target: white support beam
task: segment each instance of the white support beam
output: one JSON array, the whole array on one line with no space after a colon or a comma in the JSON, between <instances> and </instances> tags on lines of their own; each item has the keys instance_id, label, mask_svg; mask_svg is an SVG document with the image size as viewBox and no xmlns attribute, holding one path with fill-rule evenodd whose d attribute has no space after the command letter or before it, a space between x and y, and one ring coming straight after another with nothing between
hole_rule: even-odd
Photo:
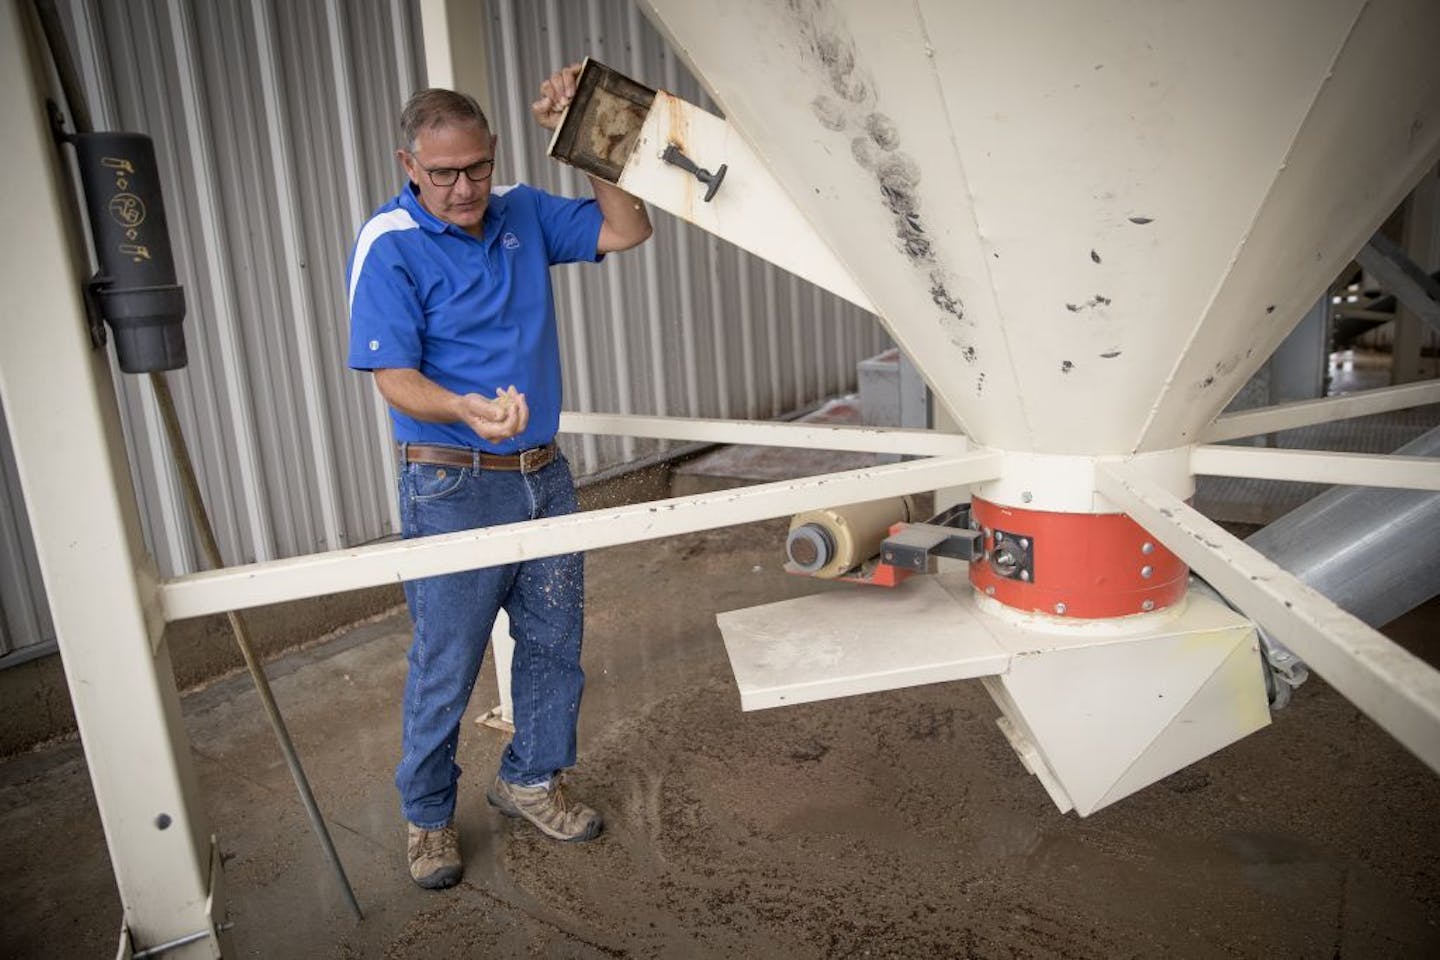
<instances>
[{"instance_id":1,"label":"white support beam","mask_svg":"<svg viewBox=\"0 0 1440 960\"><path fill-rule=\"evenodd\" d=\"M1440 490L1440 458L1388 455L1366 455L1324 451L1292 450L1223 446L1202 446L1192 449L1191 468L1196 475L1222 476L1406 489Z\"/></svg>"},{"instance_id":2,"label":"white support beam","mask_svg":"<svg viewBox=\"0 0 1440 960\"><path fill-rule=\"evenodd\" d=\"M383 584L664 537L785 516L802 511L985 481L1000 474L1002 455L983 449L959 457L926 459L570 515L331 552L190 575L163 583L160 589L161 610L167 621L334 593Z\"/></svg>"},{"instance_id":3,"label":"white support beam","mask_svg":"<svg viewBox=\"0 0 1440 960\"><path fill-rule=\"evenodd\" d=\"M487 11L484 5L473 0L419 0L419 10L427 81L429 86L451 89L474 96L488 117L495 118L487 70Z\"/></svg>"},{"instance_id":4,"label":"white support beam","mask_svg":"<svg viewBox=\"0 0 1440 960\"><path fill-rule=\"evenodd\" d=\"M1097 484L1102 495L1144 527L1270 635L1298 655L1349 700L1436 771L1440 773L1440 672L1395 644L1160 487L1125 465L1114 465L1097 469Z\"/></svg>"},{"instance_id":5,"label":"white support beam","mask_svg":"<svg viewBox=\"0 0 1440 960\"><path fill-rule=\"evenodd\" d=\"M1440 401L1440 379L1401 386L1371 390L1324 399L1302 401L1231 414L1218 418L1201 438L1206 444L1367 415L1411 408Z\"/></svg>"},{"instance_id":6,"label":"white support beam","mask_svg":"<svg viewBox=\"0 0 1440 960\"><path fill-rule=\"evenodd\" d=\"M967 436L928 430L758 421L695 419L599 413L563 412L560 419L560 433L595 434L686 441L922 456L951 456L965 453L970 447Z\"/></svg>"},{"instance_id":7,"label":"white support beam","mask_svg":"<svg viewBox=\"0 0 1440 960\"><path fill-rule=\"evenodd\" d=\"M186 737L170 657L155 609L155 568L145 551L107 353L91 344L82 292L87 274L66 157L51 135L45 108L47 99L62 100L46 83L50 73L34 23L33 3L0 3L0 129L4 129L7 162L27 172L25 187L7 193L7 216L24 227L0 232L0 392L74 712L118 893L122 951L193 938L164 955L169 960L231 956L229 935L215 929L225 918L223 887ZM68 846L62 834L56 836L57 859Z\"/></svg>"}]
</instances>

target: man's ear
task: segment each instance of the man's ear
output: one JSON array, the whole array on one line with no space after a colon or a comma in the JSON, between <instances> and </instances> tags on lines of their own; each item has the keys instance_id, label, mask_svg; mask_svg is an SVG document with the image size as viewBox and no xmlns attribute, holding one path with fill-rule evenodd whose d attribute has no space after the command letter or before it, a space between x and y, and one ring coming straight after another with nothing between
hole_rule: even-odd
<instances>
[{"instance_id":1,"label":"man's ear","mask_svg":"<svg viewBox=\"0 0 1440 960\"><path fill-rule=\"evenodd\" d=\"M397 149L395 154L411 183L418 185L417 172L414 165L414 161L408 152L403 149Z\"/></svg>"}]
</instances>

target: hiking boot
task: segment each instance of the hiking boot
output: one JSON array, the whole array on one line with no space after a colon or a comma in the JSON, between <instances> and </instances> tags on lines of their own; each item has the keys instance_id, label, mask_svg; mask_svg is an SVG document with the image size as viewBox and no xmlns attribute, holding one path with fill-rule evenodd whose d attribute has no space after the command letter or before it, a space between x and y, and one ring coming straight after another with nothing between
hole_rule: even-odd
<instances>
[{"instance_id":1,"label":"hiking boot","mask_svg":"<svg viewBox=\"0 0 1440 960\"><path fill-rule=\"evenodd\" d=\"M427 830L412 824L408 824L408 857L411 876L418 885L427 889L443 889L455 885L461 878L463 870L458 841L458 833L453 824L434 830Z\"/></svg>"},{"instance_id":2,"label":"hiking boot","mask_svg":"<svg viewBox=\"0 0 1440 960\"><path fill-rule=\"evenodd\" d=\"M486 794L489 803L507 816L527 820L548 836L559 840L577 842L591 840L601 832L603 821L599 813L586 805L566 796L558 774L547 783L530 786L521 786L509 783L497 777Z\"/></svg>"}]
</instances>

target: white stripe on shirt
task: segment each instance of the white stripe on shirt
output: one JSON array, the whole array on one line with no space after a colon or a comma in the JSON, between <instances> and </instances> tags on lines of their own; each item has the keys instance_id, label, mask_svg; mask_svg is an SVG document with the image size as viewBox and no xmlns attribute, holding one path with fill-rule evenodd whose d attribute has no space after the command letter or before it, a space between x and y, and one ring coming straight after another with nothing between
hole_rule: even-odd
<instances>
[{"instance_id":1,"label":"white stripe on shirt","mask_svg":"<svg viewBox=\"0 0 1440 960\"><path fill-rule=\"evenodd\" d=\"M353 311L354 298L365 260L372 245L384 234L391 231L417 229L419 226L409 212L402 208L396 208L371 218L362 229L357 240L350 281L349 298L349 308Z\"/></svg>"}]
</instances>

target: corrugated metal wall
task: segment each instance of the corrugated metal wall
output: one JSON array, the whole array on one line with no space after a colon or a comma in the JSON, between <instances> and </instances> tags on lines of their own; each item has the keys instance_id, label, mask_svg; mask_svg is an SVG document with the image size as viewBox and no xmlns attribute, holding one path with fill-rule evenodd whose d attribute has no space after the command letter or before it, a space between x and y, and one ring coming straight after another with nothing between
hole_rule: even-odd
<instances>
[{"instance_id":1,"label":"corrugated metal wall","mask_svg":"<svg viewBox=\"0 0 1440 960\"><path fill-rule=\"evenodd\" d=\"M177 266L186 294L189 367L169 376L225 560L230 564L306 553L382 537L396 528L383 413L368 379L343 368L346 333L342 274L353 235L369 210L393 189L394 107L424 78L417 12L408 0L334 0L297 4L276 0L71 0L59 3L96 128L142 130L154 137ZM148 380L115 374L147 541L165 575L195 570L197 552ZM16 662L52 638L6 440L0 482L0 533L5 539L0 586L5 662Z\"/></svg>"},{"instance_id":2,"label":"corrugated metal wall","mask_svg":"<svg viewBox=\"0 0 1440 960\"><path fill-rule=\"evenodd\" d=\"M155 138L178 269L187 294L190 366L170 377L226 564L298 555L375 540L397 531L387 423L369 377L345 370L347 328L342 274L352 239L365 215L399 187L394 128L399 105L424 74L415 0L61 0L97 129L142 129ZM602 267L563 267L556 276L569 409L767 419L854 387L856 363L888 343L870 316L658 212L656 238L639 251L612 257ZM628 0L533 3L486 3L488 56L497 104L491 121L503 138L499 176L567 193L585 192L581 179L544 157L544 137L527 112L541 79L556 66L590 54L638 78L706 104L699 87ZM196 570L196 550L148 382L116 373L146 536L164 575ZM6 436L0 436L0 665L48 648L51 631ZM564 439L578 474L593 474L649 454L658 444L614 438Z\"/></svg>"}]
</instances>

